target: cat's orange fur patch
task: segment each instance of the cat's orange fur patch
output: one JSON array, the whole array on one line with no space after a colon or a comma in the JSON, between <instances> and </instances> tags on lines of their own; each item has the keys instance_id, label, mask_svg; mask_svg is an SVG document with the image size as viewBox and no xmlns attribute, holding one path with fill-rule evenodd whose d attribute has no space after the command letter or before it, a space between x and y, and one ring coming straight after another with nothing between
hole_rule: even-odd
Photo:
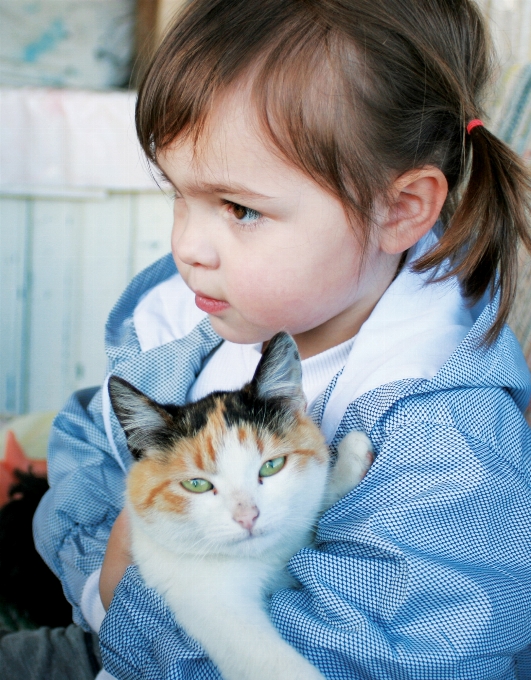
<instances>
[{"instance_id":1,"label":"cat's orange fur patch","mask_svg":"<svg viewBox=\"0 0 531 680\"><path fill-rule=\"evenodd\" d=\"M215 462L216 458L216 449L215 449L213 437L207 435L205 438L205 451L209 457L212 462Z\"/></svg>"},{"instance_id":2,"label":"cat's orange fur patch","mask_svg":"<svg viewBox=\"0 0 531 680\"><path fill-rule=\"evenodd\" d=\"M224 415L225 409L222 399L216 399L216 408L208 414L208 421L205 430L214 430L215 433L221 433L226 431L226 424Z\"/></svg>"},{"instance_id":3,"label":"cat's orange fur patch","mask_svg":"<svg viewBox=\"0 0 531 680\"><path fill-rule=\"evenodd\" d=\"M153 506L156 497L164 492L166 488L170 485L172 479L166 479L158 484L150 490L142 502L142 507L146 510Z\"/></svg>"},{"instance_id":4,"label":"cat's orange fur patch","mask_svg":"<svg viewBox=\"0 0 531 680\"><path fill-rule=\"evenodd\" d=\"M197 447L194 454L194 462L198 469L203 470L204 470L203 457L203 451L201 447Z\"/></svg>"},{"instance_id":5,"label":"cat's orange fur patch","mask_svg":"<svg viewBox=\"0 0 531 680\"><path fill-rule=\"evenodd\" d=\"M171 491L167 490L162 493L162 499L165 505L164 509L172 511L179 514L184 514L188 506L189 501L189 497L187 496L187 492L183 490L181 494L172 493Z\"/></svg>"},{"instance_id":6,"label":"cat's orange fur patch","mask_svg":"<svg viewBox=\"0 0 531 680\"><path fill-rule=\"evenodd\" d=\"M181 514L185 512L189 501L185 490L180 491L173 483L178 477L186 478L186 468L182 460L176 457L169 460L160 458L144 458L133 466L128 477L127 492L130 501L140 515L146 514L153 510L177 512Z\"/></svg>"},{"instance_id":7,"label":"cat's orange fur patch","mask_svg":"<svg viewBox=\"0 0 531 680\"><path fill-rule=\"evenodd\" d=\"M328 463L330 455L322 434L314 422L306 416L300 414L297 418L297 426L288 432L283 443L284 447L288 447L291 451L292 455L296 458L297 464L302 467L306 466L309 460L313 459L322 464Z\"/></svg>"},{"instance_id":8,"label":"cat's orange fur patch","mask_svg":"<svg viewBox=\"0 0 531 680\"><path fill-rule=\"evenodd\" d=\"M297 449L293 451L296 466L300 469L304 469L313 458L316 457L316 451L313 449Z\"/></svg>"},{"instance_id":9,"label":"cat's orange fur patch","mask_svg":"<svg viewBox=\"0 0 531 680\"><path fill-rule=\"evenodd\" d=\"M308 457L315 456L316 454L316 450L312 448L310 449L303 449L299 448L294 451L294 453L299 455L301 456Z\"/></svg>"},{"instance_id":10,"label":"cat's orange fur patch","mask_svg":"<svg viewBox=\"0 0 531 680\"><path fill-rule=\"evenodd\" d=\"M217 454L216 450L227 430L223 414L223 404L220 402L215 410L210 414L206 425L195 437L188 441L188 445L193 453L193 460L197 468L200 470L212 473L216 472L216 458Z\"/></svg>"}]
</instances>

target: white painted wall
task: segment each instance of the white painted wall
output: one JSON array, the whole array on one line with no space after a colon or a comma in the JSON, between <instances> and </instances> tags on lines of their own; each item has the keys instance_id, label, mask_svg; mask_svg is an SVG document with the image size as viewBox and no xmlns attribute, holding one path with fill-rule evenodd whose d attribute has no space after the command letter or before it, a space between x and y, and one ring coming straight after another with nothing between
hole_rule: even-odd
<instances>
[{"instance_id":1,"label":"white painted wall","mask_svg":"<svg viewBox=\"0 0 531 680\"><path fill-rule=\"evenodd\" d=\"M168 251L172 217L171 200L160 193L110 193L98 200L0 196L0 413L19 413L59 409L74 390L101 383L105 374L104 326L108 313L133 275Z\"/></svg>"},{"instance_id":2,"label":"white painted wall","mask_svg":"<svg viewBox=\"0 0 531 680\"><path fill-rule=\"evenodd\" d=\"M170 250L172 203L155 184L137 142L134 127L135 92L103 91L33 88L0 88L0 414L59 409L74 390L101 383L105 374L104 327L108 313L134 274Z\"/></svg>"},{"instance_id":3,"label":"white painted wall","mask_svg":"<svg viewBox=\"0 0 531 680\"><path fill-rule=\"evenodd\" d=\"M488 17L496 46L500 63L502 67L515 63L521 64L531 61L531 0L477 0L477 3Z\"/></svg>"}]
</instances>

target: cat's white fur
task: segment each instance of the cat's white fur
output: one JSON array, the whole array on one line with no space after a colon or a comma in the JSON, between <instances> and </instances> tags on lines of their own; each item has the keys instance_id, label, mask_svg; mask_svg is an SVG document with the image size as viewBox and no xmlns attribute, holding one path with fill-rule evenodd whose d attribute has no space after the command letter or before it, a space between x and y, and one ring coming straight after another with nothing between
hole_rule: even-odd
<instances>
[{"instance_id":1,"label":"cat's white fur","mask_svg":"<svg viewBox=\"0 0 531 680\"><path fill-rule=\"evenodd\" d=\"M137 515L130 503L133 555L145 582L163 596L183 628L203 646L226 680L323 680L322 674L282 638L269 619L266 609L267 596L280 587L290 585L286 565L292 555L312 542L313 530L317 516L353 488L364 475L372 460L370 441L362 432L352 432L340 443L336 465L328 474L328 465L313 459L302 469L290 469L290 458L282 471L259 484L256 467L258 455L251 445L239 442L235 429L224 441L222 449L217 453L218 473L214 481L218 494L191 494L192 506L187 513L187 521L181 523L161 514L154 523ZM260 512L251 533L234 520L235 506L256 507Z\"/></svg>"}]
</instances>

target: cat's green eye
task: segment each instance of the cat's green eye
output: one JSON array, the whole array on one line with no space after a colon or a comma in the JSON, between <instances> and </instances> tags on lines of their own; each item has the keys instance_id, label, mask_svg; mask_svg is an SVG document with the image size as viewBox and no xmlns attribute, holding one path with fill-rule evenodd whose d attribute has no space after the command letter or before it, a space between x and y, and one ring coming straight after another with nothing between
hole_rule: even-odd
<instances>
[{"instance_id":1,"label":"cat's green eye","mask_svg":"<svg viewBox=\"0 0 531 680\"><path fill-rule=\"evenodd\" d=\"M268 477L274 475L280 471L284 467L286 460L286 456L273 459L268 461L261 466L259 473L259 477Z\"/></svg>"},{"instance_id":2,"label":"cat's green eye","mask_svg":"<svg viewBox=\"0 0 531 680\"><path fill-rule=\"evenodd\" d=\"M203 493L209 491L213 489L213 485L205 479L191 479L182 481L181 484L186 490L196 493Z\"/></svg>"}]
</instances>

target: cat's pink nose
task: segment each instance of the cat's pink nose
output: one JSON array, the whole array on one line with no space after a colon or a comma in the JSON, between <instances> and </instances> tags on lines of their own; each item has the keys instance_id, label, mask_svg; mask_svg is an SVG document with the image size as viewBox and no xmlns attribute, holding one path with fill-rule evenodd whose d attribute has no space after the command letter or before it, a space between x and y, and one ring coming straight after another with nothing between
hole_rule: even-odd
<instances>
[{"instance_id":1,"label":"cat's pink nose","mask_svg":"<svg viewBox=\"0 0 531 680\"><path fill-rule=\"evenodd\" d=\"M234 520L244 528L247 530L251 530L259 516L259 509L254 505L250 505L239 503L233 515Z\"/></svg>"}]
</instances>

